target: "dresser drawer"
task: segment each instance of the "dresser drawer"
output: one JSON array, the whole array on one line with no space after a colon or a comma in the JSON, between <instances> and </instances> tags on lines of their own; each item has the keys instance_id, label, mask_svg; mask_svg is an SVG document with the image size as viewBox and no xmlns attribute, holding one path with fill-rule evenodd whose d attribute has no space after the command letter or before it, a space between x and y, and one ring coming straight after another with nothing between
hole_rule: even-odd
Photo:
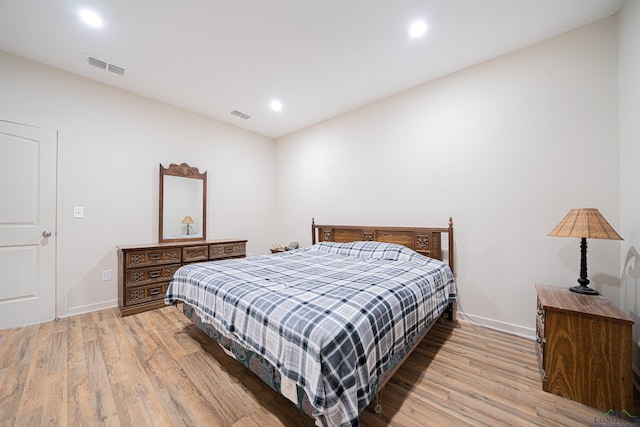
<instances>
[{"instance_id":1,"label":"dresser drawer","mask_svg":"<svg viewBox=\"0 0 640 427\"><path fill-rule=\"evenodd\" d=\"M537 337L536 335L536 350L538 351L540 358L540 366L544 368L544 355L545 343L546 345L544 338L543 338L538 335Z\"/></svg>"},{"instance_id":2,"label":"dresser drawer","mask_svg":"<svg viewBox=\"0 0 640 427\"><path fill-rule=\"evenodd\" d=\"M125 268L151 266L155 265L177 263L181 262L181 248L165 248L163 249L159 248L157 249L153 249L127 252L125 259Z\"/></svg>"},{"instance_id":3,"label":"dresser drawer","mask_svg":"<svg viewBox=\"0 0 640 427\"><path fill-rule=\"evenodd\" d=\"M539 298L537 299L536 324L536 351L540 369L543 385L547 379L545 369L545 334L544 336L545 328L545 311L543 307Z\"/></svg>"},{"instance_id":4,"label":"dresser drawer","mask_svg":"<svg viewBox=\"0 0 640 427\"><path fill-rule=\"evenodd\" d=\"M536 346L536 354L538 359L539 367L541 378L543 384L543 388L546 392L546 384L547 378L545 366L544 355L544 344L537 341Z\"/></svg>"},{"instance_id":5,"label":"dresser drawer","mask_svg":"<svg viewBox=\"0 0 640 427\"><path fill-rule=\"evenodd\" d=\"M544 310L538 309L536 317L536 333L540 338L544 339L545 335L545 323Z\"/></svg>"},{"instance_id":6,"label":"dresser drawer","mask_svg":"<svg viewBox=\"0 0 640 427\"><path fill-rule=\"evenodd\" d=\"M125 305L147 303L145 302L164 299L169 282L165 282L163 283L157 283L153 285L128 288L125 293Z\"/></svg>"},{"instance_id":7,"label":"dresser drawer","mask_svg":"<svg viewBox=\"0 0 640 427\"><path fill-rule=\"evenodd\" d=\"M179 264L173 264L169 265L132 269L125 272L125 287L139 286L170 280L181 265Z\"/></svg>"},{"instance_id":8,"label":"dresser drawer","mask_svg":"<svg viewBox=\"0 0 640 427\"><path fill-rule=\"evenodd\" d=\"M213 260L217 259L221 259L235 257L244 257L246 254L246 242L237 242L239 243L217 244L209 245L209 259Z\"/></svg>"},{"instance_id":9,"label":"dresser drawer","mask_svg":"<svg viewBox=\"0 0 640 427\"><path fill-rule=\"evenodd\" d=\"M206 261L209 257L209 248L206 244L202 246L196 246L184 247L182 250L182 261L186 263L187 262Z\"/></svg>"}]
</instances>

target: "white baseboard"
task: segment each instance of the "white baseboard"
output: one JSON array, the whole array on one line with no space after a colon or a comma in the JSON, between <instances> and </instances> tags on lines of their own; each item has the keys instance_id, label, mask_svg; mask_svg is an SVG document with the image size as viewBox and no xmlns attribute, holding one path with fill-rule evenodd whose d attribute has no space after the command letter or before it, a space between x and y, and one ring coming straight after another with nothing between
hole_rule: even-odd
<instances>
[{"instance_id":1,"label":"white baseboard","mask_svg":"<svg viewBox=\"0 0 640 427\"><path fill-rule=\"evenodd\" d=\"M499 321L465 313L460 310L455 310L455 316L458 321L476 324L499 331L522 337L531 340L535 340L535 328L526 328L515 324ZM118 299L69 308L68 314L58 316L62 318L73 316L110 308L117 307Z\"/></svg>"},{"instance_id":2,"label":"white baseboard","mask_svg":"<svg viewBox=\"0 0 640 427\"><path fill-rule=\"evenodd\" d=\"M84 306L71 307L66 314L58 316L61 318L69 317L73 316L110 308L117 307L118 303L118 299L113 299L115 300L106 301L94 304L82 305Z\"/></svg>"},{"instance_id":3,"label":"white baseboard","mask_svg":"<svg viewBox=\"0 0 640 427\"><path fill-rule=\"evenodd\" d=\"M531 340L535 340L535 328L527 328L511 323L503 322L474 315L469 315L459 310L455 312L457 320L480 325L491 329L525 338Z\"/></svg>"}]
</instances>

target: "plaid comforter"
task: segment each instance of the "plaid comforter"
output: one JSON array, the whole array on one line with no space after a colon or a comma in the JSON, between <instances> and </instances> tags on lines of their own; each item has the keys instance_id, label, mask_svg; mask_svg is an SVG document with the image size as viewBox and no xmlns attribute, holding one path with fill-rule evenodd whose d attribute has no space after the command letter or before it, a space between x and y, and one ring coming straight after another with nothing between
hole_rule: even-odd
<instances>
[{"instance_id":1,"label":"plaid comforter","mask_svg":"<svg viewBox=\"0 0 640 427\"><path fill-rule=\"evenodd\" d=\"M387 372L410 341L416 339L445 309L448 303L455 300L455 281L447 263L422 256L400 245L375 242L356 242L344 244L323 242L310 247L273 255L204 263L183 266L174 275L165 298L166 303L186 302L194 307L202 318L233 339L264 357L285 377L304 389L315 411L313 416L325 426L358 426L358 415L370 402L374 396L382 374Z\"/></svg>"}]
</instances>

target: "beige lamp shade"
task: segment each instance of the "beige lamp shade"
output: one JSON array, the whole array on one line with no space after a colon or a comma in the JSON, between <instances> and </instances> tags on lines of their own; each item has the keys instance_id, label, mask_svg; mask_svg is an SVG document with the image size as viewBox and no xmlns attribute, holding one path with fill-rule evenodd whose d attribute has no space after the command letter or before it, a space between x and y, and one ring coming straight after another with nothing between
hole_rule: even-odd
<instances>
[{"instance_id":1,"label":"beige lamp shade","mask_svg":"<svg viewBox=\"0 0 640 427\"><path fill-rule=\"evenodd\" d=\"M620 240L624 240L606 220L598 210L594 208L581 208L577 209L571 209L567 215L562 220L549 234L549 236L562 237L593 238L597 239Z\"/></svg>"},{"instance_id":2,"label":"beige lamp shade","mask_svg":"<svg viewBox=\"0 0 640 427\"><path fill-rule=\"evenodd\" d=\"M194 223L193 219L189 216L185 216L182 221L181 223L184 224L194 224Z\"/></svg>"},{"instance_id":3,"label":"beige lamp shade","mask_svg":"<svg viewBox=\"0 0 640 427\"><path fill-rule=\"evenodd\" d=\"M570 287L570 291L586 295L599 295L598 291L587 286L590 282L587 276L587 238L618 240L623 240L621 236L616 232L600 213L597 209L591 208L581 208L579 209L571 209L563 219L549 234L549 236L562 237L572 237L581 238L580 249L580 276L578 280L579 286Z\"/></svg>"}]
</instances>

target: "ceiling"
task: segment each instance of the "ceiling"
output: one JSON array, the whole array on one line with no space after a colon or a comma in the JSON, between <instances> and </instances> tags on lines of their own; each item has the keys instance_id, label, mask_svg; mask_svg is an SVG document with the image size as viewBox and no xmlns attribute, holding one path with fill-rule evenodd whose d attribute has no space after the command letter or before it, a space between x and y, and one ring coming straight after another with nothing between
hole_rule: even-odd
<instances>
[{"instance_id":1,"label":"ceiling","mask_svg":"<svg viewBox=\"0 0 640 427\"><path fill-rule=\"evenodd\" d=\"M624 0L225 0L0 0L0 50L33 60L273 138L277 138L383 98L617 13ZM96 30L79 19L80 8L90 8L101 16L104 25ZM416 19L424 19L429 27L423 38L411 39L408 35L408 24ZM123 76L87 64L87 55L125 69ZM282 111L272 111L268 105L275 98L283 103ZM247 120L230 114L234 110L252 116Z\"/></svg>"}]
</instances>

